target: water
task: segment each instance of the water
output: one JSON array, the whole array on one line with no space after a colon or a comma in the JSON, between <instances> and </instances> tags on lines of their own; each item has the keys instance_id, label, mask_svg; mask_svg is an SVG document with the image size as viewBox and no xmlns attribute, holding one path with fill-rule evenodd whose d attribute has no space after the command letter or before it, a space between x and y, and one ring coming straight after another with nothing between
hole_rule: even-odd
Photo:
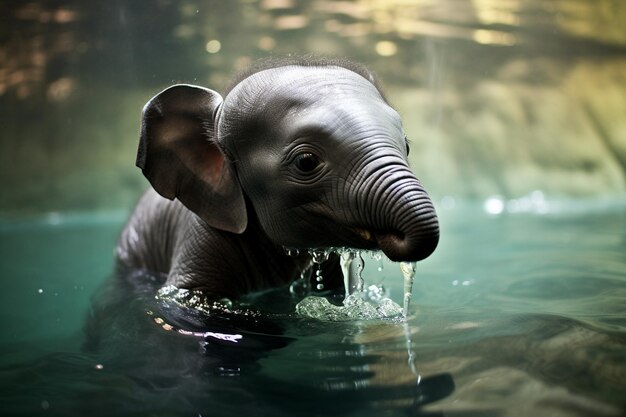
<instances>
[{"instance_id":1,"label":"water","mask_svg":"<svg viewBox=\"0 0 626 417\"><path fill-rule=\"evenodd\" d=\"M289 416L505 415L541 416L624 415L626 385L626 227L624 203L551 201L552 196L622 196L626 187L624 141L626 39L623 27L626 8L620 0L527 1L390 0L386 2L329 0L158 1L148 8L141 2L1 1L2 27L0 31L0 213L0 416L20 415ZM411 145L410 164L441 208L441 245L433 256L417 265L412 291L405 290L398 265L365 257L362 281L352 259L344 265L348 309L315 298L312 313L295 314L297 302L325 283L314 267L288 289L267 292L233 302L208 303L196 294L164 290L154 299L163 277L133 274L113 287L102 286L112 272L112 249L127 213L97 212L131 207L147 182L134 167L140 109L151 96L175 82L188 82L223 91L233 73L260 57L313 52L363 61L380 76L388 96L401 115ZM393 311L378 316L376 305L387 298L406 307L406 320L395 320ZM52 211L60 212L22 220L5 216ZM484 200L484 204L463 205L460 197ZM335 311L325 322L307 317Z\"/></svg>"},{"instance_id":2,"label":"water","mask_svg":"<svg viewBox=\"0 0 626 417\"><path fill-rule=\"evenodd\" d=\"M403 277L404 281L403 290L403 313L406 318L409 312L410 305L410 301L412 297L412 293L414 281L416 264L415 262L401 262L400 267Z\"/></svg>"},{"instance_id":3,"label":"water","mask_svg":"<svg viewBox=\"0 0 626 417\"><path fill-rule=\"evenodd\" d=\"M311 265L301 274L301 279L293 282L289 289L292 294L299 294L304 297L295 307L296 313L302 316L317 319L331 321L386 319L400 319L407 316L410 294L414 272L414 263L401 263L401 270L405 277L405 286L404 309L386 296L386 289L381 284L371 284L365 291L363 272L365 268L365 262L363 256L366 252L371 252L371 258L382 262L382 254L378 251L366 251L347 248L329 248L327 249L309 249L308 252L311 257ZM338 256L343 277L344 287L344 298L339 305L334 305L325 296L315 295L305 283L312 269L315 277L316 287L318 291L324 290L323 277L321 264L327 260L331 254ZM285 252L291 256L297 256L300 252L291 248L285 248ZM406 268L411 268L412 274L407 275ZM377 270L382 272L382 267L378 266Z\"/></svg>"},{"instance_id":4,"label":"water","mask_svg":"<svg viewBox=\"0 0 626 417\"><path fill-rule=\"evenodd\" d=\"M418 264L408 320L352 320L337 322L315 320L294 314L296 301L287 288L209 305L192 293L174 295L169 289L154 297L163 278L137 273L113 287L101 286L112 270L112 250L125 215L55 215L40 219L0 222L0 267L4 287L1 293L0 396L2 415L166 415L170 416L227 415L283 416L347 415L352 416L443 415L561 416L622 415L626 410L626 239L625 205L592 207L576 203L557 213L488 214L481 206L457 206L452 210L441 210L441 245L432 257ZM397 265L365 261L365 284L380 283L397 304L404 300L403 278ZM197 311L184 307L192 299ZM100 287L92 305L90 297Z\"/></svg>"}]
</instances>

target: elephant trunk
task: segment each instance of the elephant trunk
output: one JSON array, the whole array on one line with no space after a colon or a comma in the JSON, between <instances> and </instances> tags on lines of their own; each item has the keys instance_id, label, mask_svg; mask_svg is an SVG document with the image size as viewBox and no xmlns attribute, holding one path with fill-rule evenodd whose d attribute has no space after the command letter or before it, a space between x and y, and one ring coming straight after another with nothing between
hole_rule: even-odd
<instances>
[{"instance_id":1,"label":"elephant trunk","mask_svg":"<svg viewBox=\"0 0 626 417\"><path fill-rule=\"evenodd\" d=\"M372 233L377 245L391 261L418 261L426 258L435 250L439 239L439 230L438 219L431 200L419 181L407 167L394 164L395 166L377 170L377 174L369 176L365 186L368 192L358 194L364 199L360 201L366 224L373 228Z\"/></svg>"}]
</instances>

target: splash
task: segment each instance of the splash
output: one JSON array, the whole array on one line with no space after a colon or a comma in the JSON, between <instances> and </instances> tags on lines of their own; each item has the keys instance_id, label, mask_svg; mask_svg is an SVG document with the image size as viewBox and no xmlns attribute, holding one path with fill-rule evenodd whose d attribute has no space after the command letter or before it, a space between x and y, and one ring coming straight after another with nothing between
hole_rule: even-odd
<instances>
[{"instance_id":1,"label":"splash","mask_svg":"<svg viewBox=\"0 0 626 417\"><path fill-rule=\"evenodd\" d=\"M308 250L312 263L309 274L294 282L291 287L292 294L302 294L305 287L304 279L310 278L311 273L315 273L315 285L318 290L324 289L321 268L321 264L327 260L332 253L338 255L344 283L345 297L341 306L331 304L325 297L317 297L305 292L306 297L296 306L296 312L300 315L323 320L336 321L361 319L362 320L400 318L407 317L411 298L413 281L415 273L415 263L401 263L400 268L404 277L404 306L402 307L387 297L387 290L381 285L370 285L365 288L365 281L363 275L365 264L364 255L368 252L372 260L378 262L377 270L381 273L383 266L381 252L362 251L346 248L332 248L328 249L312 249Z\"/></svg>"},{"instance_id":2,"label":"splash","mask_svg":"<svg viewBox=\"0 0 626 417\"><path fill-rule=\"evenodd\" d=\"M397 304L388 298L384 298L376 305L363 298L360 294L355 294L348 295L343 303L343 306L336 306L332 304L324 297L309 296L302 300L296 307L296 313L302 316L329 321L373 320L380 319L387 319L402 318L402 308Z\"/></svg>"},{"instance_id":3,"label":"splash","mask_svg":"<svg viewBox=\"0 0 626 417\"><path fill-rule=\"evenodd\" d=\"M199 290L193 290L178 288L172 285L168 285L160 288L155 296L155 300L167 303L172 303L178 306L201 312L209 316L220 313L244 315L253 315L259 313L235 307L232 301L228 298L224 298L217 300L207 297L203 291Z\"/></svg>"},{"instance_id":4,"label":"splash","mask_svg":"<svg viewBox=\"0 0 626 417\"><path fill-rule=\"evenodd\" d=\"M311 259L309 265L301 275L300 279L293 282L290 287L290 291L294 296L305 297L296 307L297 314L324 320L331 320L374 319L395 317L400 315L406 318L409 314L410 304L415 273L416 262L400 262L400 268L404 278L403 308L387 297L385 288L381 285L369 285L366 289L363 274L365 266L364 254L369 253L369 257L377 263L377 272L383 272L383 254L378 251L364 251L347 248L329 248L321 249L317 248L306 250ZM338 255L343 278L345 296L342 306L335 306L322 297L316 297L312 295L312 289L319 291L325 290L322 264L328 260L331 254ZM285 253L289 256L296 257L301 255L303 251L295 248L283 247ZM314 287L311 286L311 274L314 274Z\"/></svg>"}]
</instances>

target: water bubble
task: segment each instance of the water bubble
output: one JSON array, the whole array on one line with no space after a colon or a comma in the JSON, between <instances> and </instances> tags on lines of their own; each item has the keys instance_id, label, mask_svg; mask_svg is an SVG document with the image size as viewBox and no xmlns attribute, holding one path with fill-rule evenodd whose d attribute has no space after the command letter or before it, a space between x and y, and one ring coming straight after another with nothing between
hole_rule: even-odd
<instances>
[{"instance_id":1,"label":"water bubble","mask_svg":"<svg viewBox=\"0 0 626 417\"><path fill-rule=\"evenodd\" d=\"M324 284L322 283L318 283L316 287L318 291L319 289L320 291L324 289Z\"/></svg>"},{"instance_id":2,"label":"water bubble","mask_svg":"<svg viewBox=\"0 0 626 417\"><path fill-rule=\"evenodd\" d=\"M380 302L386 295L387 293L385 288L381 285L374 285L374 284L367 287L366 296L368 300L376 302Z\"/></svg>"}]
</instances>

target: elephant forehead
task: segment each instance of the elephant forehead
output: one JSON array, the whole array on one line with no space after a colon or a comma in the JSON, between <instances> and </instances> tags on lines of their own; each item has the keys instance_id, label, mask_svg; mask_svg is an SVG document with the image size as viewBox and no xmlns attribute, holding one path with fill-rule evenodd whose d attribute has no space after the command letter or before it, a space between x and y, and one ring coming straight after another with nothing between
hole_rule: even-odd
<instances>
[{"instance_id":1,"label":"elephant forehead","mask_svg":"<svg viewBox=\"0 0 626 417\"><path fill-rule=\"evenodd\" d=\"M404 149L404 136L399 115L385 101L375 85L362 76L350 70L340 67L314 67L286 66L261 71L252 75L244 80L228 94L224 101L224 111L228 126L237 126L238 131L262 130L269 129L280 134L269 135L277 144L307 135L332 137L341 140L371 139L373 136L391 138L399 148Z\"/></svg>"},{"instance_id":2,"label":"elephant forehead","mask_svg":"<svg viewBox=\"0 0 626 417\"><path fill-rule=\"evenodd\" d=\"M256 112L265 111L277 112L289 110L293 106L320 106L325 102L358 98L363 101L383 101L382 97L376 88L372 83L353 71L340 67L331 66L325 67L304 67L295 65L269 69L258 72L241 81L228 95L225 99L226 107L246 107Z\"/></svg>"},{"instance_id":3,"label":"elephant forehead","mask_svg":"<svg viewBox=\"0 0 626 417\"><path fill-rule=\"evenodd\" d=\"M361 138L368 139L375 137L382 137L386 139L398 139L405 140L399 115L390 107L382 102L375 103L356 99L334 100L330 98L326 98L308 106L293 106L282 118L279 122L287 132L288 137L293 138L319 134L337 139L356 140Z\"/></svg>"}]
</instances>

